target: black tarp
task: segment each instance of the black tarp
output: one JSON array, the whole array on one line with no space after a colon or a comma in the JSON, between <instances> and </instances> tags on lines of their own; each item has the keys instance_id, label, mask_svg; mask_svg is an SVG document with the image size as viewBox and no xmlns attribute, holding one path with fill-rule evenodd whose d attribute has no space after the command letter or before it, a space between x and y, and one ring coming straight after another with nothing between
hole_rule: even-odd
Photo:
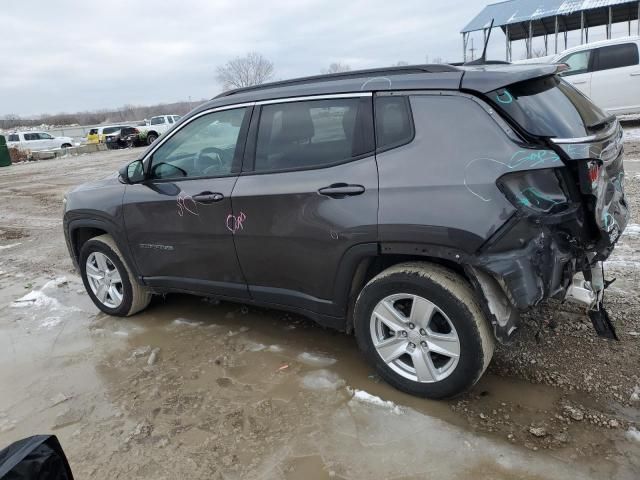
<instances>
[{"instance_id":1,"label":"black tarp","mask_svg":"<svg viewBox=\"0 0 640 480\"><path fill-rule=\"evenodd\" d=\"M0 480L73 480L73 476L65 455L56 437L52 435L39 435L20 440L0 451Z\"/></svg>"}]
</instances>

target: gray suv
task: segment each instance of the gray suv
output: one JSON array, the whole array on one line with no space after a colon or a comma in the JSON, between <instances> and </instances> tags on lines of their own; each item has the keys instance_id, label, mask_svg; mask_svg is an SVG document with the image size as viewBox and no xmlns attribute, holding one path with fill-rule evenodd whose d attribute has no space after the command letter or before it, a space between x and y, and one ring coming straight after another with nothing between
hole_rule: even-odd
<instances>
[{"instance_id":1,"label":"gray suv","mask_svg":"<svg viewBox=\"0 0 640 480\"><path fill-rule=\"evenodd\" d=\"M294 311L329 327L354 334L363 353L386 382L411 394L440 399L458 394L475 384L490 363L496 340L508 344L519 327L521 314L549 297L584 304L598 333L612 338L616 335L602 303L605 282L602 266L627 223L629 216L623 190L622 131L616 119L605 114L559 76L560 65L494 65L472 66L426 65L370 70L304 78L226 92L187 115L116 176L77 187L65 196L64 230L70 254L81 273L88 294L99 309L111 315L129 316L147 307L153 294L181 292Z\"/></svg>"}]
</instances>

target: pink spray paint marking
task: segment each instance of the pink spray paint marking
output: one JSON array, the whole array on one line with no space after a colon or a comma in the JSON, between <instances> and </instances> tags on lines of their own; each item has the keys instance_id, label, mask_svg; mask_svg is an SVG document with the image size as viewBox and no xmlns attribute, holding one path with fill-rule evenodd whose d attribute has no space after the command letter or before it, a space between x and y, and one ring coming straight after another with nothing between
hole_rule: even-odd
<instances>
[{"instance_id":1,"label":"pink spray paint marking","mask_svg":"<svg viewBox=\"0 0 640 480\"><path fill-rule=\"evenodd\" d=\"M226 226L228 230L235 234L239 230L243 230L244 227L243 224L247 217L243 212L240 212L239 215L235 216L233 214L229 214L226 218Z\"/></svg>"}]
</instances>

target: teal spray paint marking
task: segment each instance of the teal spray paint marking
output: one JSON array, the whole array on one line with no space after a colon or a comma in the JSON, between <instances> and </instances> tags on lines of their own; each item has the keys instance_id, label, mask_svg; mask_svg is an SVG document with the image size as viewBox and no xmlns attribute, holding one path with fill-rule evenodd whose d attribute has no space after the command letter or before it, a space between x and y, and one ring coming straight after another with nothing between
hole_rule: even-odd
<instances>
[{"instance_id":1,"label":"teal spray paint marking","mask_svg":"<svg viewBox=\"0 0 640 480\"><path fill-rule=\"evenodd\" d=\"M496 95L496 98L499 103L505 104L509 104L513 102L513 97L507 89L503 89L503 93L499 94ZM502 97L506 96L506 98Z\"/></svg>"}]
</instances>

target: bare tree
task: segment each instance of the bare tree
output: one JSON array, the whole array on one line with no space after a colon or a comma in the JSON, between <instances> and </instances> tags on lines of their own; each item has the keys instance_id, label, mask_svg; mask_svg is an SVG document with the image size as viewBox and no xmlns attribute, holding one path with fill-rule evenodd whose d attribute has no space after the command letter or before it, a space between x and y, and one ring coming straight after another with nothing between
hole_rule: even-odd
<instances>
[{"instance_id":1,"label":"bare tree","mask_svg":"<svg viewBox=\"0 0 640 480\"><path fill-rule=\"evenodd\" d=\"M547 55L547 53L544 48L533 48L532 51L532 58L538 58L543 57Z\"/></svg>"},{"instance_id":2,"label":"bare tree","mask_svg":"<svg viewBox=\"0 0 640 480\"><path fill-rule=\"evenodd\" d=\"M399 61L393 66L408 66L409 64L408 62L404 61Z\"/></svg>"},{"instance_id":3,"label":"bare tree","mask_svg":"<svg viewBox=\"0 0 640 480\"><path fill-rule=\"evenodd\" d=\"M348 64L344 64L339 62L333 62L335 63L331 63L327 69L322 70L323 75L324 74L329 74L334 73L347 72L351 70L351 68Z\"/></svg>"},{"instance_id":4,"label":"bare tree","mask_svg":"<svg viewBox=\"0 0 640 480\"><path fill-rule=\"evenodd\" d=\"M274 69L273 63L260 54L252 51L243 57L237 57L229 61L223 66L218 67L216 77L219 82L222 83L224 90L247 87L264 83L273 77Z\"/></svg>"}]
</instances>

